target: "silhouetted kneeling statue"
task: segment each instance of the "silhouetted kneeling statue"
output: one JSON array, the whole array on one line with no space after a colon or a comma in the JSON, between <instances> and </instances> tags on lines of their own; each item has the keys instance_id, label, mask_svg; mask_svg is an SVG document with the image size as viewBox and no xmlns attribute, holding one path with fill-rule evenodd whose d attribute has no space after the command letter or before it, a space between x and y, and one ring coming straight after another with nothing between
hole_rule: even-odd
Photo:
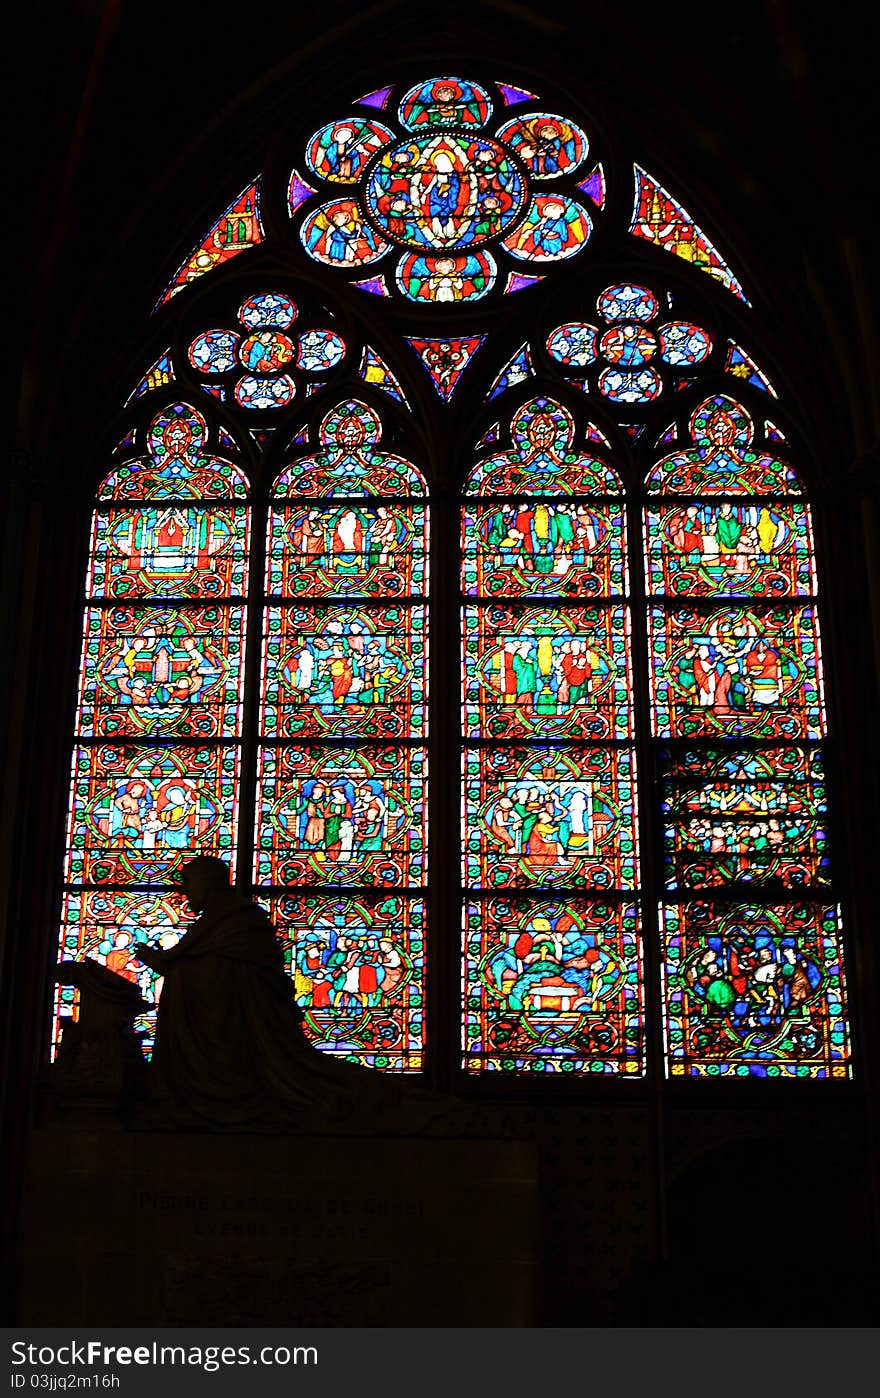
<instances>
[{"instance_id":1,"label":"silhouetted kneeling statue","mask_svg":"<svg viewBox=\"0 0 880 1398\"><path fill-rule=\"evenodd\" d=\"M369 1130L418 1131L451 1104L439 1096L402 1087L370 1071L334 1059L312 1048L301 1027L301 1017L272 923L262 908L230 886L230 867L217 858L199 856L182 867L181 886L191 906L202 914L173 948L166 950L138 946L140 960L165 977L159 1004L152 1072L157 1106L178 1124L181 1118L216 1127L248 1127L264 1122L279 1125L286 1121L300 1129L347 1131Z\"/></svg>"}]
</instances>

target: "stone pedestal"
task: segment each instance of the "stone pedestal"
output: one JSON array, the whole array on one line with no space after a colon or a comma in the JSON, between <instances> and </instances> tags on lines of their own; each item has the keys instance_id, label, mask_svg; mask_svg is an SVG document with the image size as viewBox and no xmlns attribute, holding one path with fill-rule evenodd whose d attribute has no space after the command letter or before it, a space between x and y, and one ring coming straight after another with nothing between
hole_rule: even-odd
<instances>
[{"instance_id":1,"label":"stone pedestal","mask_svg":"<svg viewBox=\"0 0 880 1398\"><path fill-rule=\"evenodd\" d=\"M24 1214L19 1326L239 1325L330 1326L518 1326L534 1324L538 1244L537 1169L533 1144L518 1140L411 1139L189 1134L63 1123L36 1130L32 1144Z\"/></svg>"}]
</instances>

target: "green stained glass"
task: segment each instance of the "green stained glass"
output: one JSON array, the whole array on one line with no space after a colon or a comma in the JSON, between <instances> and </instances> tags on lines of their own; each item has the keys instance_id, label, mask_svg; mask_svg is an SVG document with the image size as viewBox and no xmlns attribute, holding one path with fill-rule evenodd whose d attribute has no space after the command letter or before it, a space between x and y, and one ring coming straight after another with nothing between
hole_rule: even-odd
<instances>
[{"instance_id":1,"label":"green stained glass","mask_svg":"<svg viewBox=\"0 0 880 1398\"><path fill-rule=\"evenodd\" d=\"M640 1075L644 1070L644 1045L640 935L635 904L595 901L576 896L541 901L498 895L479 901L467 901L464 908L463 991L465 1006L463 1057L467 1071L560 1074Z\"/></svg>"},{"instance_id":2,"label":"green stained glass","mask_svg":"<svg viewBox=\"0 0 880 1398\"><path fill-rule=\"evenodd\" d=\"M664 949L664 1013L666 1065L669 1076L792 1078L848 1078L851 1074L839 913L835 907L801 902L774 905L698 902L680 906L671 904L661 909Z\"/></svg>"}]
</instances>

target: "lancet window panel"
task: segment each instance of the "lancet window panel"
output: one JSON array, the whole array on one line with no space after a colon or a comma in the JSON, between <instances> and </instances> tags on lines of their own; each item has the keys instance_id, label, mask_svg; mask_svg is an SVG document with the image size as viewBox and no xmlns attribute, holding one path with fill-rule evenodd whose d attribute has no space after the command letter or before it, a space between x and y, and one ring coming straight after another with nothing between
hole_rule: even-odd
<instances>
[{"instance_id":1,"label":"lancet window panel","mask_svg":"<svg viewBox=\"0 0 880 1398\"><path fill-rule=\"evenodd\" d=\"M566 407L540 394L513 411L510 450L481 456L467 481L462 509L463 785L463 1065L466 1072L636 1075L644 1071L643 969L638 904L631 897L638 889L634 723L625 521L620 478Z\"/></svg>"},{"instance_id":2,"label":"lancet window panel","mask_svg":"<svg viewBox=\"0 0 880 1398\"><path fill-rule=\"evenodd\" d=\"M839 910L817 900L833 889L823 748L826 725L816 571L809 506L797 476L782 454L776 429L760 433L746 405L724 393L701 401L648 476L644 528L653 728L661 809L663 882L667 898L660 910L666 1072L673 1077L848 1077L850 1070Z\"/></svg>"},{"instance_id":3,"label":"lancet window panel","mask_svg":"<svg viewBox=\"0 0 880 1398\"><path fill-rule=\"evenodd\" d=\"M429 519L424 478L414 463L384 448L382 416L365 401L347 398L323 416L310 447L285 463L273 488L268 517L260 699L261 748L258 756L254 878L276 920L307 1034L319 1049L389 1072L421 1072L425 1053L426 932L424 895L429 876L427 783Z\"/></svg>"},{"instance_id":4,"label":"lancet window panel","mask_svg":"<svg viewBox=\"0 0 880 1398\"><path fill-rule=\"evenodd\" d=\"M237 463L210 451L207 418L186 402L170 402L128 438L130 448L98 488L86 580L82 651L68 815L60 953L64 959L94 958L137 986L147 1003L154 1003L162 982L135 957L139 940L168 948L183 934L185 905L175 886L183 863L198 853L210 853L235 864L237 859L250 527L246 477ZM75 989L61 985L56 992L53 1044L78 1008ZM139 1025L146 1051L151 1048L154 1016L145 1012Z\"/></svg>"}]
</instances>

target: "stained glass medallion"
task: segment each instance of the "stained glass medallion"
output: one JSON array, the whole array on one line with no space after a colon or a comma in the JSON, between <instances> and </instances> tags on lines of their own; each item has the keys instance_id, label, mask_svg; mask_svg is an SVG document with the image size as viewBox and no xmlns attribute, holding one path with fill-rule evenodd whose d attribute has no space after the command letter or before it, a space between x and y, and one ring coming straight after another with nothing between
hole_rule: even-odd
<instances>
[{"instance_id":1,"label":"stained glass medallion","mask_svg":"<svg viewBox=\"0 0 880 1398\"><path fill-rule=\"evenodd\" d=\"M424 881L427 814L426 795L426 759L422 749L394 747L339 748L311 746L264 747L260 755L258 780L261 802L254 878L259 885L296 886L319 884L384 888L419 887Z\"/></svg>"},{"instance_id":2,"label":"stained glass medallion","mask_svg":"<svg viewBox=\"0 0 880 1398\"><path fill-rule=\"evenodd\" d=\"M510 746L464 749L464 794L465 828L463 858L465 885L475 889L521 888L553 886L597 889L634 888L636 877L634 826L635 785L632 755L626 749L598 748L567 749Z\"/></svg>"},{"instance_id":3,"label":"stained glass medallion","mask_svg":"<svg viewBox=\"0 0 880 1398\"><path fill-rule=\"evenodd\" d=\"M525 737L591 739L624 738L631 735L630 677L628 651L628 613L623 607L586 607L559 609L514 608L501 604L463 609L464 680L463 720L465 736L496 739Z\"/></svg>"},{"instance_id":4,"label":"stained glass medallion","mask_svg":"<svg viewBox=\"0 0 880 1398\"><path fill-rule=\"evenodd\" d=\"M67 883L162 885L173 881L183 862L200 852L234 860L234 812L239 775L238 749L203 746L160 747L109 745L77 748L74 757L66 875Z\"/></svg>"},{"instance_id":5,"label":"stained glass medallion","mask_svg":"<svg viewBox=\"0 0 880 1398\"><path fill-rule=\"evenodd\" d=\"M770 608L727 606L708 611L694 607L650 608L649 621L652 662L650 670L657 737L727 736L775 739L822 738L824 731L823 687L817 621L814 608L807 606Z\"/></svg>"},{"instance_id":6,"label":"stained glass medallion","mask_svg":"<svg viewBox=\"0 0 880 1398\"><path fill-rule=\"evenodd\" d=\"M527 597L531 595L596 597L622 595L626 590L626 561L624 516L620 504L581 501L501 498L492 502L467 504L462 512L463 590L467 596Z\"/></svg>"},{"instance_id":7,"label":"stained glass medallion","mask_svg":"<svg viewBox=\"0 0 880 1398\"><path fill-rule=\"evenodd\" d=\"M672 1075L807 1078L848 1078L851 1074L844 980L841 959L840 916L836 907L807 903L768 905L750 903L722 904L700 901L682 905L669 904L661 910L664 941L664 1012L667 1072Z\"/></svg>"},{"instance_id":8,"label":"stained glass medallion","mask_svg":"<svg viewBox=\"0 0 880 1398\"><path fill-rule=\"evenodd\" d=\"M425 680L427 661L426 613L423 607L382 606L363 611L347 607L297 605L266 608L264 623L264 652L261 689L263 698L263 732L268 736L388 740L423 737L426 731Z\"/></svg>"},{"instance_id":9,"label":"stained glass medallion","mask_svg":"<svg viewBox=\"0 0 880 1398\"><path fill-rule=\"evenodd\" d=\"M753 750L706 748L661 753L666 881L668 891L728 886L740 882L794 890L829 884L825 793L821 753L814 748L772 746Z\"/></svg>"},{"instance_id":10,"label":"stained glass medallion","mask_svg":"<svg viewBox=\"0 0 880 1398\"><path fill-rule=\"evenodd\" d=\"M194 738L233 737L239 733L243 671L244 613L241 607L172 608L149 606L120 606L86 611L79 703L79 730L82 737L169 736Z\"/></svg>"},{"instance_id":11,"label":"stained glass medallion","mask_svg":"<svg viewBox=\"0 0 880 1398\"><path fill-rule=\"evenodd\" d=\"M813 596L816 591L809 512L806 505L773 500L744 503L742 498L722 501L715 497L701 503L677 503L645 511L646 564L649 590L656 594L703 596L728 594L772 598Z\"/></svg>"},{"instance_id":12,"label":"stained glass medallion","mask_svg":"<svg viewBox=\"0 0 880 1398\"><path fill-rule=\"evenodd\" d=\"M390 894L331 897L299 891L263 900L281 938L297 1001L304 1012L303 1030L316 1048L364 1066L392 1072L417 1072L423 1068L425 1041L424 983L426 955L426 908L423 900Z\"/></svg>"},{"instance_id":13,"label":"stained glass medallion","mask_svg":"<svg viewBox=\"0 0 880 1398\"><path fill-rule=\"evenodd\" d=\"M637 910L633 904L593 901L578 896L538 901L498 895L464 904L464 1067L470 1072L639 1074L644 1064L641 957Z\"/></svg>"}]
</instances>

